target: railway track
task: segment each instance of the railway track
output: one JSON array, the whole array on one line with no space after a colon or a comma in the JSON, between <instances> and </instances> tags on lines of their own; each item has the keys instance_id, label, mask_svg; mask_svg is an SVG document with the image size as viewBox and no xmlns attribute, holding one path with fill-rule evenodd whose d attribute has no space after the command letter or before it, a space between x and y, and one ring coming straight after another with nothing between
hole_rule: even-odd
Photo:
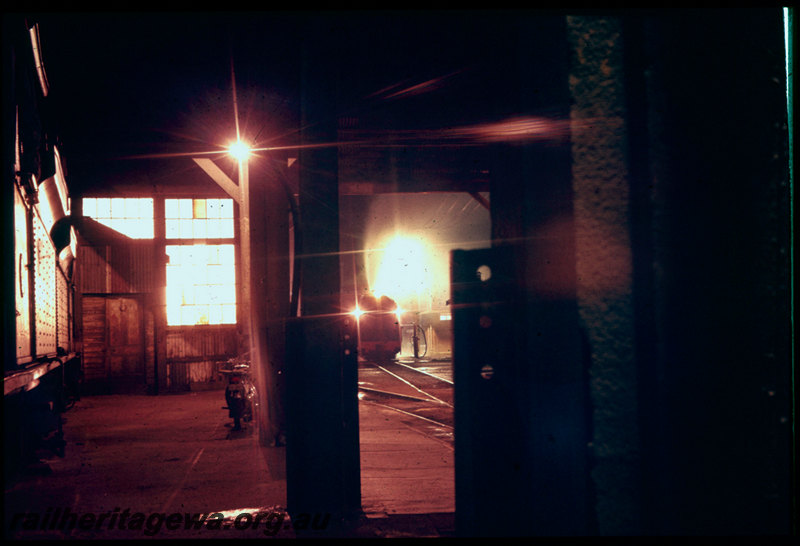
<instances>
[{"instance_id":1,"label":"railway track","mask_svg":"<svg viewBox=\"0 0 800 546\"><path fill-rule=\"evenodd\" d=\"M454 439L453 400L453 388L451 367L449 362L440 362L434 363L385 361L383 362L362 362L359 369L359 397L361 401L390 409L400 414L407 425L444 442L452 447Z\"/></svg>"}]
</instances>

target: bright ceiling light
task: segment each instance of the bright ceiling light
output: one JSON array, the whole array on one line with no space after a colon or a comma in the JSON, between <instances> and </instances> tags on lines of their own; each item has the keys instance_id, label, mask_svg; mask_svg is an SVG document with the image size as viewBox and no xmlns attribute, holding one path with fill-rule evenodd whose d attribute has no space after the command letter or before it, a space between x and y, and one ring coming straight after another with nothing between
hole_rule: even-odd
<instances>
[{"instance_id":1,"label":"bright ceiling light","mask_svg":"<svg viewBox=\"0 0 800 546\"><path fill-rule=\"evenodd\" d=\"M249 146L240 140L239 139L229 147L229 153L238 160L243 161L247 159L250 153L250 149Z\"/></svg>"}]
</instances>

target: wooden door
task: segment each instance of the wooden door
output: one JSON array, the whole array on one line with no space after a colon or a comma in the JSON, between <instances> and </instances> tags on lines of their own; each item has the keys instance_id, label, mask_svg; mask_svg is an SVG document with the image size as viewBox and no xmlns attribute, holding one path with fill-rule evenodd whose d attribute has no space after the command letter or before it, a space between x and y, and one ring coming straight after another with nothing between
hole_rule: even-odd
<instances>
[{"instance_id":1,"label":"wooden door","mask_svg":"<svg viewBox=\"0 0 800 546\"><path fill-rule=\"evenodd\" d=\"M106 303L107 333L107 370L109 384L117 391L135 391L145 388L145 353L142 312L139 300L133 297L114 296L107 298Z\"/></svg>"}]
</instances>

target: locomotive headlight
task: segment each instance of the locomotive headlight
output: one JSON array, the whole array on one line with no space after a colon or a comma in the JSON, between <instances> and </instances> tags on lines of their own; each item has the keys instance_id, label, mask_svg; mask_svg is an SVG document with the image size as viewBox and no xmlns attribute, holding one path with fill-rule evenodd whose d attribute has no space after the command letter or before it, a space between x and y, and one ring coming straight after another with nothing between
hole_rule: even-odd
<instances>
[{"instance_id":1,"label":"locomotive headlight","mask_svg":"<svg viewBox=\"0 0 800 546\"><path fill-rule=\"evenodd\" d=\"M376 277L373 284L373 290L376 295L387 295L393 299L399 304L404 301L411 301L428 291L430 287L429 269L430 259L429 250L421 239L407 236L396 236L388 242L382 250L383 255L376 273Z\"/></svg>"}]
</instances>

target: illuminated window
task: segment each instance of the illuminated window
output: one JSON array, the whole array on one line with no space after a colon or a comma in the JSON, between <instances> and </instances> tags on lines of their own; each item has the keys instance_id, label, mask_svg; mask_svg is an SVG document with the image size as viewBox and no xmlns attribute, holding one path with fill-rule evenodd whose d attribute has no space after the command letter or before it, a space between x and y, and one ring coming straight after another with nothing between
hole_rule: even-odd
<instances>
[{"instance_id":1,"label":"illuminated window","mask_svg":"<svg viewBox=\"0 0 800 546\"><path fill-rule=\"evenodd\" d=\"M167 325L236 324L236 287L235 252L233 244L207 244L194 242L196 244L167 245L166 250L169 260L167 267ZM167 240L206 239L234 239L234 208L232 199L184 199L165 199L165 235Z\"/></svg>"},{"instance_id":2,"label":"illuminated window","mask_svg":"<svg viewBox=\"0 0 800 546\"><path fill-rule=\"evenodd\" d=\"M166 239L193 239L234 238L233 201L229 199L165 199L165 219Z\"/></svg>"},{"instance_id":3,"label":"illuminated window","mask_svg":"<svg viewBox=\"0 0 800 546\"><path fill-rule=\"evenodd\" d=\"M154 238L154 211L152 198L84 198L82 202L83 206L83 214L131 238L142 239Z\"/></svg>"},{"instance_id":4,"label":"illuminated window","mask_svg":"<svg viewBox=\"0 0 800 546\"><path fill-rule=\"evenodd\" d=\"M166 250L169 260L166 270L167 291L166 296L167 320L168 325L226 324L236 324L235 250L233 244L210 245L195 244L193 245L167 245Z\"/></svg>"}]
</instances>

